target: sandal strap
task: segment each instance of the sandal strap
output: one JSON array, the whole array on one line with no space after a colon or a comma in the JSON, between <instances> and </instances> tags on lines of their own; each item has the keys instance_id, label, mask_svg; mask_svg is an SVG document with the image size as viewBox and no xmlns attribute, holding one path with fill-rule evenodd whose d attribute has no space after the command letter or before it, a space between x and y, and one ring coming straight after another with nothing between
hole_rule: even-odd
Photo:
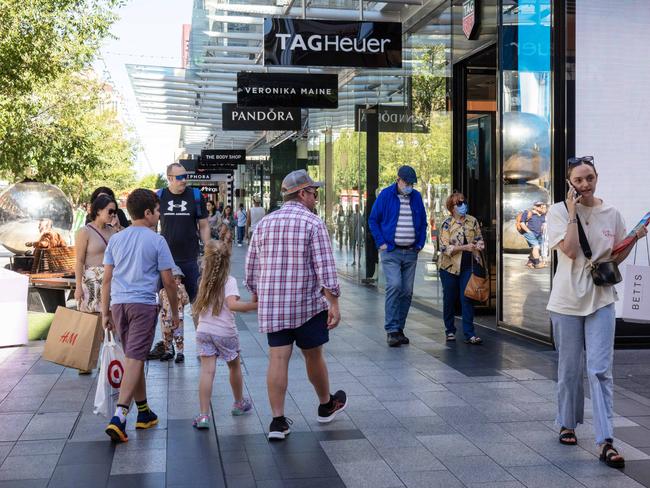
<instances>
[{"instance_id":1,"label":"sandal strap","mask_svg":"<svg viewBox=\"0 0 650 488\"><path fill-rule=\"evenodd\" d=\"M608 460L611 460L611 458L616 456L620 456L620 454L614 446L610 443L606 443L603 447L601 452L604 457Z\"/></svg>"}]
</instances>

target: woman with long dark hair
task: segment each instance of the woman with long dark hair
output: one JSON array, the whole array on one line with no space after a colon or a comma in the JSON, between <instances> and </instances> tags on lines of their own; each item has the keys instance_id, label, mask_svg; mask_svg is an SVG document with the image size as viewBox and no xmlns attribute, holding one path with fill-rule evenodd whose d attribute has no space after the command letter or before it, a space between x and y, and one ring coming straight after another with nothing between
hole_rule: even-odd
<instances>
[{"instance_id":1,"label":"woman with long dark hair","mask_svg":"<svg viewBox=\"0 0 650 488\"><path fill-rule=\"evenodd\" d=\"M614 303L617 299L614 276L608 281L596 280L593 270L613 269L626 258L633 246L616 255L612 255L612 250L626 235L625 224L619 210L595 196L598 174L591 156L570 159L567 170L569 186L566 200L552 205L547 214L548 247L557 251L558 263L547 308L550 313L555 344L558 351L558 411L556 420L560 428L559 442L566 445L577 445L575 427L584 421L584 398L583 377L586 357L587 378L590 386L595 440L599 448L600 459L610 467L619 468L624 467L624 459L613 445L613 377L612 373L616 320ZM646 236L647 230L643 227L635 234L637 240Z\"/></svg>"}]
</instances>

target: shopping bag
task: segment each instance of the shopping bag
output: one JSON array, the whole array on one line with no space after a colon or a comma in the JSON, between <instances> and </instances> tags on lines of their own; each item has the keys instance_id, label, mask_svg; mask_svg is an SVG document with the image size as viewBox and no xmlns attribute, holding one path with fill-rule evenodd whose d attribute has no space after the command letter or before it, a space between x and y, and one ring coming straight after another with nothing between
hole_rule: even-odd
<instances>
[{"instance_id":1,"label":"shopping bag","mask_svg":"<svg viewBox=\"0 0 650 488\"><path fill-rule=\"evenodd\" d=\"M100 315L85 313L59 306L56 311L47 337L43 354L44 359L60 365L85 371L91 370L96 366L102 339L102 329Z\"/></svg>"},{"instance_id":2,"label":"shopping bag","mask_svg":"<svg viewBox=\"0 0 650 488\"><path fill-rule=\"evenodd\" d=\"M650 323L650 266L635 265L627 265L624 280L624 297L621 318L627 322L640 323Z\"/></svg>"},{"instance_id":3,"label":"shopping bag","mask_svg":"<svg viewBox=\"0 0 650 488\"><path fill-rule=\"evenodd\" d=\"M125 356L122 347L114 338L113 333L109 331L105 331L104 341L102 347L100 366L98 377L98 382L94 402L94 413L105 417L110 418L115 410L118 399L122 379L124 374Z\"/></svg>"},{"instance_id":4,"label":"shopping bag","mask_svg":"<svg viewBox=\"0 0 650 488\"><path fill-rule=\"evenodd\" d=\"M464 291L466 297L479 303L483 303L487 302L490 296L490 286L485 269L482 265L476 264L475 266L475 257L472 255L472 273ZM481 263L485 263L485 259L481 253Z\"/></svg>"}]
</instances>

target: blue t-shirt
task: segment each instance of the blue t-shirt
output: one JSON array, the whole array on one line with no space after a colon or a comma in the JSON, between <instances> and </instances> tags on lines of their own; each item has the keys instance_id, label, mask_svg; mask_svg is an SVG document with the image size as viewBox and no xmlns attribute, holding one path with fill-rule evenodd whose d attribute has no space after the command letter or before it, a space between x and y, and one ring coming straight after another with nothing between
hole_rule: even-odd
<instances>
[{"instance_id":1,"label":"blue t-shirt","mask_svg":"<svg viewBox=\"0 0 650 488\"><path fill-rule=\"evenodd\" d=\"M171 269L175 265L168 245L164 238L147 227L137 226L132 226L112 236L109 242L104 255L104 265L110 265L114 266L111 288L111 304L127 303L156 304L156 299L159 286L160 271Z\"/></svg>"},{"instance_id":2,"label":"blue t-shirt","mask_svg":"<svg viewBox=\"0 0 650 488\"><path fill-rule=\"evenodd\" d=\"M546 220L546 215L538 215L530 211L531 218L526 222L527 227L538 237L542 235L542 227Z\"/></svg>"}]
</instances>

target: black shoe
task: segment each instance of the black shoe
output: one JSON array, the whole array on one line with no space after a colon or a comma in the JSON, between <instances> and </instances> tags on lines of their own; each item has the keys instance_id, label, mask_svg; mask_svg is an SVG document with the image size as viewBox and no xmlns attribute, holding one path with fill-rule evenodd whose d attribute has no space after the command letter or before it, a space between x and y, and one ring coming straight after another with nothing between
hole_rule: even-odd
<instances>
[{"instance_id":1,"label":"black shoe","mask_svg":"<svg viewBox=\"0 0 650 488\"><path fill-rule=\"evenodd\" d=\"M159 359L165 354L165 350L164 343L163 341L159 341L152 349L149 353L147 359L150 360L154 360Z\"/></svg>"},{"instance_id":2,"label":"black shoe","mask_svg":"<svg viewBox=\"0 0 650 488\"><path fill-rule=\"evenodd\" d=\"M401 331L399 333L399 337L402 345L403 344L409 344L410 342L409 338L404 335L403 331Z\"/></svg>"},{"instance_id":3,"label":"black shoe","mask_svg":"<svg viewBox=\"0 0 650 488\"><path fill-rule=\"evenodd\" d=\"M175 361L174 361L176 364L185 362L184 361L184 354L179 352L176 356Z\"/></svg>"},{"instance_id":4,"label":"black shoe","mask_svg":"<svg viewBox=\"0 0 650 488\"><path fill-rule=\"evenodd\" d=\"M282 417L274 418L271 423L269 429L268 440L284 440L289 433L290 435L290 429L289 425L294 422L283 415Z\"/></svg>"},{"instance_id":5,"label":"black shoe","mask_svg":"<svg viewBox=\"0 0 650 488\"><path fill-rule=\"evenodd\" d=\"M329 423L335 418L338 413L346 408L347 404L347 397L345 391L339 390L334 395L330 395L330 401L328 405L320 405L318 409L318 415L317 419L319 423Z\"/></svg>"},{"instance_id":6,"label":"black shoe","mask_svg":"<svg viewBox=\"0 0 650 488\"><path fill-rule=\"evenodd\" d=\"M163 362L165 362L174 359L175 354L172 352L166 352L160 357L160 361Z\"/></svg>"},{"instance_id":7,"label":"black shoe","mask_svg":"<svg viewBox=\"0 0 650 488\"><path fill-rule=\"evenodd\" d=\"M391 347L399 347L402 343L399 333L396 333L398 332L393 333L392 332L387 334L387 342L390 348Z\"/></svg>"}]
</instances>

